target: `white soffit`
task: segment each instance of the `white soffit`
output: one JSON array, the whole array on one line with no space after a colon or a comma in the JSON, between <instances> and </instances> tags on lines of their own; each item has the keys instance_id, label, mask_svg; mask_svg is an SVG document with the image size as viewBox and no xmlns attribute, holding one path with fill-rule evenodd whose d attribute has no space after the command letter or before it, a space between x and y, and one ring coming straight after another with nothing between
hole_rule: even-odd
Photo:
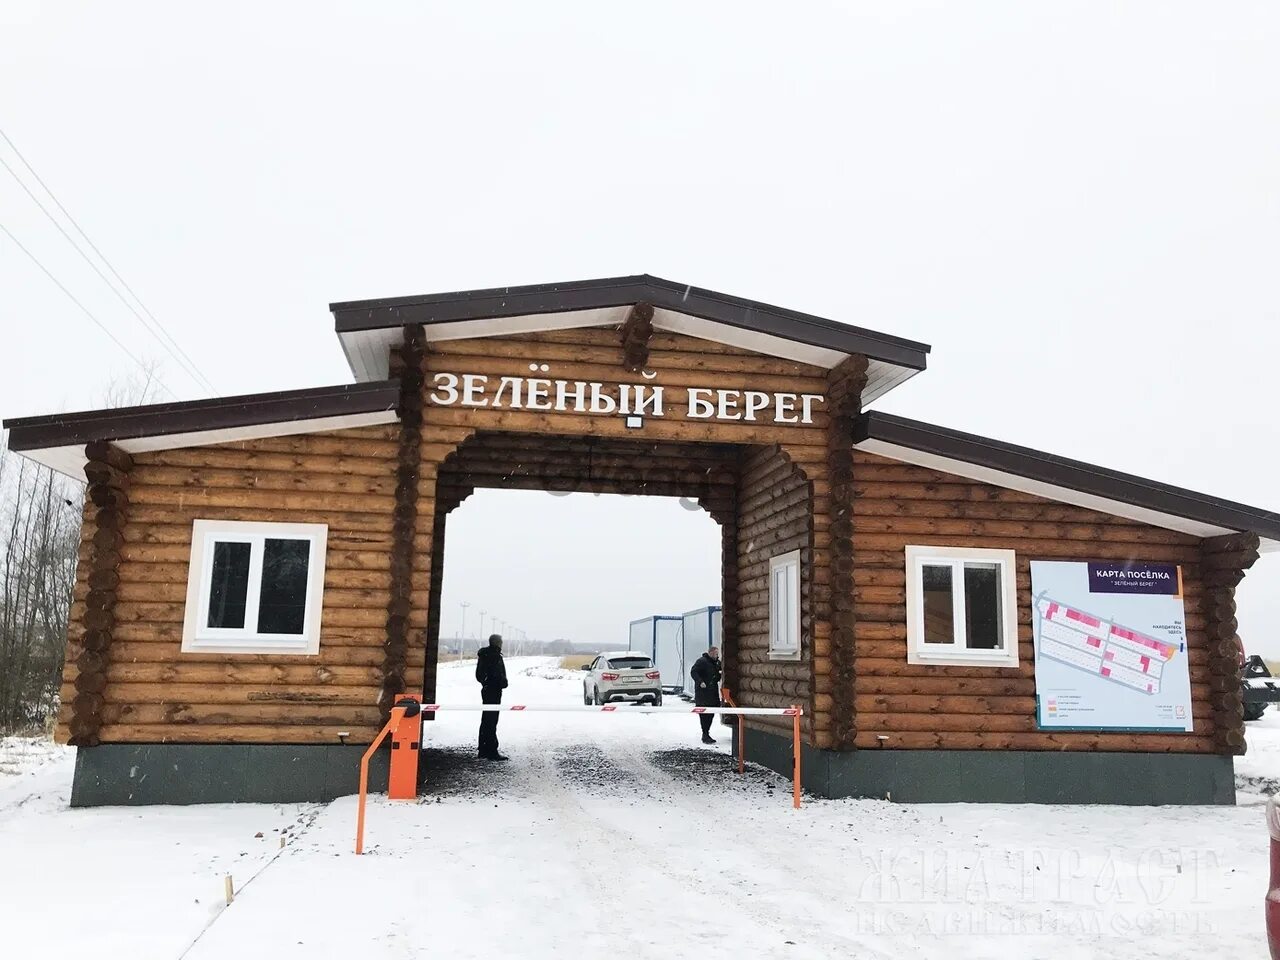
<instances>
[{"instance_id":1,"label":"white soffit","mask_svg":"<svg viewBox=\"0 0 1280 960\"><path fill-rule=\"evenodd\" d=\"M831 369L847 358L846 353L661 308L654 308L655 328L824 369ZM588 310L471 320L425 325L428 343L591 327L618 327L625 321L631 306L618 306ZM401 326L339 333L339 338L350 367L358 383L387 379L390 352L404 338ZM869 360L863 403L870 403L920 371L881 360Z\"/></svg>"},{"instance_id":2,"label":"white soffit","mask_svg":"<svg viewBox=\"0 0 1280 960\"><path fill-rule=\"evenodd\" d=\"M478 338L589 327L622 325L631 309L628 305L587 310L488 318L426 325L425 331L428 342Z\"/></svg>"},{"instance_id":3,"label":"white soffit","mask_svg":"<svg viewBox=\"0 0 1280 960\"><path fill-rule=\"evenodd\" d=\"M137 453L195 447L234 442L356 428L398 422L398 413L393 409L363 413L176 434L152 436L114 441L114 445L129 453ZM84 444L79 445L20 451L20 455L76 480L84 480Z\"/></svg>"},{"instance_id":4,"label":"white soffit","mask_svg":"<svg viewBox=\"0 0 1280 960\"><path fill-rule=\"evenodd\" d=\"M370 330L339 333L339 340L351 370L357 382L370 382L388 379L390 352L393 346L403 341L403 332L401 328L383 328Z\"/></svg>"},{"instance_id":5,"label":"white soffit","mask_svg":"<svg viewBox=\"0 0 1280 960\"><path fill-rule=\"evenodd\" d=\"M856 449L888 458L994 485L1101 512L1200 537L1212 537L1237 531L1159 512L1145 508L949 458L923 452L871 438L855 444ZM1264 540L1264 548L1275 549L1279 544Z\"/></svg>"},{"instance_id":6,"label":"white soffit","mask_svg":"<svg viewBox=\"0 0 1280 960\"><path fill-rule=\"evenodd\" d=\"M788 339L660 308L655 308L653 321L656 328L687 335L709 341L827 369L833 367L846 358L847 354L831 349L809 345Z\"/></svg>"},{"instance_id":7,"label":"white soffit","mask_svg":"<svg viewBox=\"0 0 1280 960\"><path fill-rule=\"evenodd\" d=\"M862 395L862 402L864 406L877 399L920 372L913 368L898 365L879 360L869 360L867 371L867 382Z\"/></svg>"},{"instance_id":8,"label":"white soffit","mask_svg":"<svg viewBox=\"0 0 1280 960\"><path fill-rule=\"evenodd\" d=\"M424 329L428 343L601 326L617 326L624 322L629 311L629 305L597 309L470 320L425 325ZM389 358L391 349L403 341L403 327L392 327L360 331L342 332L338 335L352 372L358 382L382 380L389 376Z\"/></svg>"}]
</instances>

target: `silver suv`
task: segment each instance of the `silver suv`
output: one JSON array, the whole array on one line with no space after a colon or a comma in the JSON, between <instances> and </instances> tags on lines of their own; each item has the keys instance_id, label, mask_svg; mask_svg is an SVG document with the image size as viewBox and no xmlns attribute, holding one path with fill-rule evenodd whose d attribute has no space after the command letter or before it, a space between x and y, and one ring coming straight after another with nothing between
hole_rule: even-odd
<instances>
[{"instance_id":1,"label":"silver suv","mask_svg":"<svg viewBox=\"0 0 1280 960\"><path fill-rule=\"evenodd\" d=\"M600 654L591 663L581 667L586 674L583 683L584 704L602 705L612 701L649 702L658 706L663 702L660 675L649 656L631 651L620 651Z\"/></svg>"}]
</instances>

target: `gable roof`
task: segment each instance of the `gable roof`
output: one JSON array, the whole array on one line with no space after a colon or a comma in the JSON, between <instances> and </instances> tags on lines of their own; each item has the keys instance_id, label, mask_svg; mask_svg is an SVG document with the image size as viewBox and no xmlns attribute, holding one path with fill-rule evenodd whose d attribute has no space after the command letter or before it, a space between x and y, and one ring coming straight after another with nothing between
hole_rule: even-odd
<instances>
[{"instance_id":1,"label":"gable roof","mask_svg":"<svg viewBox=\"0 0 1280 960\"><path fill-rule=\"evenodd\" d=\"M83 479L84 447L90 440L110 440L127 452L167 449L391 423L398 421L399 380L359 383L207 399L9 419L2 424L9 430L8 448L68 476Z\"/></svg>"},{"instance_id":2,"label":"gable roof","mask_svg":"<svg viewBox=\"0 0 1280 960\"><path fill-rule=\"evenodd\" d=\"M1280 549L1280 514L1029 448L876 411L867 411L854 423L853 445L860 450L934 469L1202 537L1238 532L1256 533L1263 541L1262 550Z\"/></svg>"},{"instance_id":3,"label":"gable roof","mask_svg":"<svg viewBox=\"0 0 1280 960\"><path fill-rule=\"evenodd\" d=\"M634 304L644 302L654 306L654 327L829 369L854 353L868 356L869 366L864 401L869 402L926 368L929 345L807 314L646 275L334 303L330 305L337 334L357 381L386 378L390 348L401 341L403 325L423 324L428 341L506 335L547 330L621 325Z\"/></svg>"}]
</instances>

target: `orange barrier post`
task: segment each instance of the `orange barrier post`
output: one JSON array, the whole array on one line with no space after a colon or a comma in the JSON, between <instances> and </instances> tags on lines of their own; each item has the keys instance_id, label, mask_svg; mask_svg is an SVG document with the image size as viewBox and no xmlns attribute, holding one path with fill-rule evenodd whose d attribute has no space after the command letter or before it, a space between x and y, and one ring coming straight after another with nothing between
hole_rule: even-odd
<instances>
[{"instance_id":1,"label":"orange barrier post","mask_svg":"<svg viewBox=\"0 0 1280 960\"><path fill-rule=\"evenodd\" d=\"M738 751L738 772L741 776L745 771L745 715L740 713L737 715ZM728 687L721 688L721 695L722 701L732 708L737 706Z\"/></svg>"},{"instance_id":2,"label":"orange barrier post","mask_svg":"<svg viewBox=\"0 0 1280 960\"><path fill-rule=\"evenodd\" d=\"M405 712L405 707L394 707L388 722L365 752L361 758L355 853L358 855L363 853L363 842L369 761L376 750L391 732L396 729Z\"/></svg>"},{"instance_id":3,"label":"orange barrier post","mask_svg":"<svg viewBox=\"0 0 1280 960\"><path fill-rule=\"evenodd\" d=\"M801 743L800 708L793 705L793 807L798 810L801 805Z\"/></svg>"},{"instance_id":4,"label":"orange barrier post","mask_svg":"<svg viewBox=\"0 0 1280 960\"><path fill-rule=\"evenodd\" d=\"M404 712L400 722L392 733L387 797L392 800L412 800L417 798L417 777L421 745L422 714L420 709L421 695L403 694L396 707L403 706ZM413 701L411 705L404 701Z\"/></svg>"}]
</instances>

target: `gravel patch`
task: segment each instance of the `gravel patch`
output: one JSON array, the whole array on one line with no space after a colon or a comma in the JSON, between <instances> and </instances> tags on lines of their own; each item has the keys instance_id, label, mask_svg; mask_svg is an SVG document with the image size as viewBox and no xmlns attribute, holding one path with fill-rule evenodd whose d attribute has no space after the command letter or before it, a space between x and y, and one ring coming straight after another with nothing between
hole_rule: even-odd
<instances>
[{"instance_id":1,"label":"gravel patch","mask_svg":"<svg viewBox=\"0 0 1280 960\"><path fill-rule=\"evenodd\" d=\"M783 787L790 789L790 783L772 771L752 763L747 763L743 775L737 774L737 758L719 751L691 748L679 748L652 753L649 758L654 765L665 773L690 785L716 792L733 791L738 792L769 793Z\"/></svg>"},{"instance_id":2,"label":"gravel patch","mask_svg":"<svg viewBox=\"0 0 1280 960\"><path fill-rule=\"evenodd\" d=\"M594 745L559 748L552 757L558 773L565 783L572 786L588 787L593 790L616 791L624 789L630 794L647 786L634 770L618 763L599 747Z\"/></svg>"},{"instance_id":3,"label":"gravel patch","mask_svg":"<svg viewBox=\"0 0 1280 960\"><path fill-rule=\"evenodd\" d=\"M513 775L511 765L514 761L504 763L484 760L478 757L474 748L429 748L424 750L420 759L419 774L422 795L435 797L458 796L490 797L510 794L513 785L519 778Z\"/></svg>"}]
</instances>

